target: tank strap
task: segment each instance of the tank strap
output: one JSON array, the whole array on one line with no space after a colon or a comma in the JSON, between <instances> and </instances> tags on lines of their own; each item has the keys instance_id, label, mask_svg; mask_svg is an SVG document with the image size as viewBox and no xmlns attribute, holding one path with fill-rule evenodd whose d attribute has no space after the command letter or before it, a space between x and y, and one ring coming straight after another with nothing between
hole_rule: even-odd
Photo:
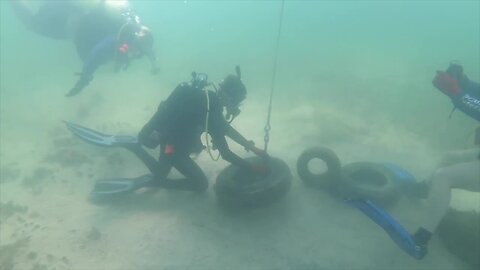
<instances>
[{"instance_id":1,"label":"tank strap","mask_svg":"<svg viewBox=\"0 0 480 270\"><path fill-rule=\"evenodd\" d=\"M205 129L204 129L206 144L207 151L209 155L213 161L218 161L220 157L220 153L215 157L212 151L213 150L210 144L209 128L208 128L210 109L210 102L208 92L208 90L204 89L202 90L204 91L206 98L207 104L207 108L205 122Z\"/></svg>"}]
</instances>

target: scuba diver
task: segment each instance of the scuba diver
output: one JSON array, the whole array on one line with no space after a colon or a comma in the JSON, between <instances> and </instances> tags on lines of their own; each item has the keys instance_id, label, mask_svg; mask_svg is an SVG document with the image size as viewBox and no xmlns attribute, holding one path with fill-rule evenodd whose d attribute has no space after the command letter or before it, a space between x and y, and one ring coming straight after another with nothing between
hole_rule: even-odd
<instances>
[{"instance_id":1,"label":"scuba diver","mask_svg":"<svg viewBox=\"0 0 480 270\"><path fill-rule=\"evenodd\" d=\"M409 188L412 195L424 199L423 208L424 214L418 228L413 235L408 231L386 211L371 201L360 198L349 199L348 202L359 209L384 230L397 245L401 249L411 256L419 260L424 258L428 252L427 247L432 235L447 212L450 205L451 189L457 188L480 193L480 127L476 129L475 140L476 147L447 154L427 181L413 183ZM463 69L460 65L453 63L444 71L438 71L432 83L436 88L450 97L455 106L469 116L480 121L480 84L470 80L463 73Z\"/></svg>"},{"instance_id":2,"label":"scuba diver","mask_svg":"<svg viewBox=\"0 0 480 270\"><path fill-rule=\"evenodd\" d=\"M156 57L153 48L153 36L149 28L141 23L138 16L132 12L127 1L101 0L88 9L73 1L65 1L45 2L35 13L25 0L15 0L10 3L17 16L29 30L46 37L59 40L72 40L83 63L82 71L76 74L80 76L73 87L65 96L70 97L78 94L92 81L93 75L97 68L111 60L115 62L114 71L126 70L132 60L145 56L150 60L152 67L152 74L156 74L158 70Z\"/></svg>"},{"instance_id":3,"label":"scuba diver","mask_svg":"<svg viewBox=\"0 0 480 270\"><path fill-rule=\"evenodd\" d=\"M426 211L425 219L414 234L413 238L419 250L426 254L429 240L450 207L451 189L456 188L476 192L480 192L480 127L476 129L475 142L475 147L469 149L448 153L442 160L437 168L427 181L428 189L428 193L424 201ZM467 115L480 122L480 83L472 81L463 73L463 68L459 64L451 63L446 71L438 71L436 76L433 81L433 85L452 99L453 104L459 109Z\"/></svg>"},{"instance_id":4,"label":"scuba diver","mask_svg":"<svg viewBox=\"0 0 480 270\"><path fill-rule=\"evenodd\" d=\"M202 170L189 155L200 153L205 148L201 141L201 134L205 131L208 148L210 135L214 148L218 149L222 158L241 169L254 175L265 175L270 171L264 163L252 164L239 157L230 150L226 140L226 136L257 155L265 159L270 158L266 152L256 147L253 142L246 139L230 125L229 121L233 120L238 113L240 104L246 97L246 89L242 81L239 67L236 67L237 75L228 75L214 91L206 89L208 85L214 85L207 82L207 75L193 73L193 80L188 83L182 83L176 87L166 100L161 102L157 111L141 130L136 138L121 136L110 136L67 122L67 127L76 135L88 142L103 146L121 146L131 151L143 162L154 176L147 176L147 180L134 181L146 185L153 185L171 189L198 191L205 191L208 186L208 179ZM151 148L160 147L160 155L158 161L146 152L142 145ZM186 178L176 179L171 179L167 177L172 168L176 168ZM224 110L230 119L225 119ZM130 189L137 189L138 185Z\"/></svg>"}]
</instances>

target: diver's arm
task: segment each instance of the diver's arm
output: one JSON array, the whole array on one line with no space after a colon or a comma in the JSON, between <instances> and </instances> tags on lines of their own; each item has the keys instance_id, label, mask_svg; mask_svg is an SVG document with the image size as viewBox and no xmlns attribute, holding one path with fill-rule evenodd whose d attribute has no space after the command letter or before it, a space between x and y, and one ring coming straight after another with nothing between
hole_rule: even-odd
<instances>
[{"instance_id":1,"label":"diver's arm","mask_svg":"<svg viewBox=\"0 0 480 270\"><path fill-rule=\"evenodd\" d=\"M212 133L212 138L214 142L215 145L219 151L222 158L228 162L241 168L247 170L251 170L251 165L246 161L238 156L229 149L228 144L224 136L217 136L213 134Z\"/></svg>"},{"instance_id":2,"label":"diver's arm","mask_svg":"<svg viewBox=\"0 0 480 270\"><path fill-rule=\"evenodd\" d=\"M236 142L241 145L247 150L251 151L257 155L258 156L264 158L269 158L269 156L265 151L260 149L256 147L253 141L249 141L230 125L227 125L225 131L226 135Z\"/></svg>"},{"instance_id":3,"label":"diver's arm","mask_svg":"<svg viewBox=\"0 0 480 270\"><path fill-rule=\"evenodd\" d=\"M227 125L225 128L225 134L234 141L244 147L248 150L254 145L253 141L249 141L244 137L236 130L230 125Z\"/></svg>"},{"instance_id":4,"label":"diver's arm","mask_svg":"<svg viewBox=\"0 0 480 270\"><path fill-rule=\"evenodd\" d=\"M242 136L238 132L229 130L231 127L225 120L221 111L219 110L214 110L210 112L210 117L209 122L210 126L208 132L211 135L213 143L219 151L222 158L230 163L239 167L246 170L250 170L251 168L250 164L235 154L230 150L227 142L225 136L233 137L232 139L242 145L246 146L250 143Z\"/></svg>"}]
</instances>

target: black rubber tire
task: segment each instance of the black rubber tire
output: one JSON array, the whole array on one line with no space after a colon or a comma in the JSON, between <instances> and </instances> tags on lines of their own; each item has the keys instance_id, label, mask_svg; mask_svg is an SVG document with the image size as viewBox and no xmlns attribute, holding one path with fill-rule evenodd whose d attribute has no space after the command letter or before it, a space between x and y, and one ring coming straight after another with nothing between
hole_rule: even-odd
<instances>
[{"instance_id":1,"label":"black rubber tire","mask_svg":"<svg viewBox=\"0 0 480 270\"><path fill-rule=\"evenodd\" d=\"M255 177L250 173L242 171L238 167L231 165L227 166L218 176L214 187L217 197L218 202L223 206L230 207L254 207L266 205L276 201L285 196L291 185L292 174L287 164L279 159L271 157L266 163L270 170L270 173L264 177ZM244 159L249 163L266 162L257 157Z\"/></svg>"},{"instance_id":2,"label":"black rubber tire","mask_svg":"<svg viewBox=\"0 0 480 270\"><path fill-rule=\"evenodd\" d=\"M440 223L436 232L436 233L450 252L471 266L471 269L480 269L480 257L477 255L480 254L480 232L479 228L480 222L480 214L476 211L462 211L450 208Z\"/></svg>"},{"instance_id":3,"label":"black rubber tire","mask_svg":"<svg viewBox=\"0 0 480 270\"><path fill-rule=\"evenodd\" d=\"M323 147L314 147L304 151L299 157L297 161L297 172L300 177L307 186L318 188L329 188L333 185L337 183L341 178L341 164L339 159L335 153L331 150L327 148ZM309 162L315 158L320 159L325 162L327 167L327 171L323 173L317 174L311 172L308 166Z\"/></svg>"},{"instance_id":4,"label":"black rubber tire","mask_svg":"<svg viewBox=\"0 0 480 270\"><path fill-rule=\"evenodd\" d=\"M342 191L344 195L351 199L367 199L377 203L383 206L390 206L398 200L401 194L399 183L400 179L388 168L379 163L367 162L356 162L342 166L342 179L339 187Z\"/></svg>"}]
</instances>

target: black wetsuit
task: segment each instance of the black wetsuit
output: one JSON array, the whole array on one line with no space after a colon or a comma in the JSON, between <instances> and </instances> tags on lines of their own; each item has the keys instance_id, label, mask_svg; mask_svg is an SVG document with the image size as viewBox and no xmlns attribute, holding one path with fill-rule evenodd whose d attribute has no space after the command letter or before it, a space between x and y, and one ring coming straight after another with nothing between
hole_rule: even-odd
<instances>
[{"instance_id":1,"label":"black wetsuit","mask_svg":"<svg viewBox=\"0 0 480 270\"><path fill-rule=\"evenodd\" d=\"M36 14L28 14L29 11L24 9L19 11L22 17L27 18L28 16L29 23L29 27L35 32L43 36L59 40L68 39L68 31L67 27L69 20L72 16L78 16L82 13L80 9L72 3L65 1L59 1L55 2L47 2L41 6Z\"/></svg>"},{"instance_id":2,"label":"black wetsuit","mask_svg":"<svg viewBox=\"0 0 480 270\"><path fill-rule=\"evenodd\" d=\"M171 94L166 101L162 102L158 110L148 123L143 128L139 135L139 141L151 147L156 145L149 144L147 138L154 129L159 135L160 152L159 161L155 162L140 146L132 151L144 162L163 186L169 188L193 190L205 190L208 186L208 180L199 166L190 158L190 154L200 152L203 148L200 137L205 128L207 109L207 93L209 104L208 131L214 144L219 151L223 159L242 168L249 169L249 164L237 155L230 151L225 136L229 136L245 147L250 143L239 134L228 124L223 115L223 108L215 92L200 90L186 83L178 86ZM173 166L187 178L184 179L168 179L167 176Z\"/></svg>"}]
</instances>

